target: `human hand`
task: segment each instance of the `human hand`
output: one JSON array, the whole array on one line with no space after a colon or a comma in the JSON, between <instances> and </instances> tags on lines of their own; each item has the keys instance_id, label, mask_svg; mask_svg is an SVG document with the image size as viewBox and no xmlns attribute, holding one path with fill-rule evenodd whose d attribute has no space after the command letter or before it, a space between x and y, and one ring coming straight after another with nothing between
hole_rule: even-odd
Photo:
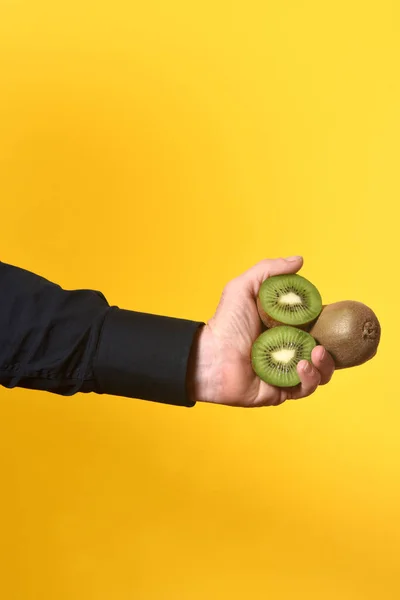
<instances>
[{"instance_id":1,"label":"human hand","mask_svg":"<svg viewBox=\"0 0 400 600\"><path fill-rule=\"evenodd\" d=\"M241 407L277 406L289 399L293 400L307 397L314 393L318 386L328 384L334 372L334 363L332 358L322 346L315 347L311 356L311 362L300 361L297 368L301 381L298 386L291 388L278 388L265 383L255 374L251 362L251 349L253 343L264 329L258 313L256 300L259 289L263 281L271 276L298 272L302 266L303 260L300 256L287 259L268 259L260 262L228 283L225 287L215 314L200 331L191 361L189 380L189 393L192 400Z\"/></svg>"}]
</instances>

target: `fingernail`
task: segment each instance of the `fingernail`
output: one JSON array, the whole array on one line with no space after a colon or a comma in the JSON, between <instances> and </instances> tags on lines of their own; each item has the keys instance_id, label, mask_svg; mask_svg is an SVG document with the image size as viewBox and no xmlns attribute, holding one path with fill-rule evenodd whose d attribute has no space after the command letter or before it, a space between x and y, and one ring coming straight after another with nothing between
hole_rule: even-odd
<instances>
[{"instance_id":1,"label":"fingernail","mask_svg":"<svg viewBox=\"0 0 400 600\"><path fill-rule=\"evenodd\" d=\"M293 256L285 258L286 261L289 262L295 262L302 258L301 256Z\"/></svg>"},{"instance_id":2,"label":"fingernail","mask_svg":"<svg viewBox=\"0 0 400 600\"><path fill-rule=\"evenodd\" d=\"M326 355L326 351L324 347L322 347L322 349L320 353L320 359L322 360L324 359Z\"/></svg>"},{"instance_id":3,"label":"fingernail","mask_svg":"<svg viewBox=\"0 0 400 600\"><path fill-rule=\"evenodd\" d=\"M306 374L311 374L312 370L312 367L310 363L308 362L304 365L303 370L303 372Z\"/></svg>"}]
</instances>

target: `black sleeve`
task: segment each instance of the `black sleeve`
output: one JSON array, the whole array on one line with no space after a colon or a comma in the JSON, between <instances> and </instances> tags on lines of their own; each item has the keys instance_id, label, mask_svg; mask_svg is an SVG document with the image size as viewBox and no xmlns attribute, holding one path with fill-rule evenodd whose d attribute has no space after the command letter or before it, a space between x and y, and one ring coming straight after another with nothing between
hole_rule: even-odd
<instances>
[{"instance_id":1,"label":"black sleeve","mask_svg":"<svg viewBox=\"0 0 400 600\"><path fill-rule=\"evenodd\" d=\"M9 388L21 387L45 391L66 396L80 392L116 395L184 406L194 406L188 397L186 379L189 356L195 336L202 322L136 312L109 305L104 295L99 291L83 289L67 290L41 276L15 266L0 262L0 385Z\"/></svg>"}]
</instances>

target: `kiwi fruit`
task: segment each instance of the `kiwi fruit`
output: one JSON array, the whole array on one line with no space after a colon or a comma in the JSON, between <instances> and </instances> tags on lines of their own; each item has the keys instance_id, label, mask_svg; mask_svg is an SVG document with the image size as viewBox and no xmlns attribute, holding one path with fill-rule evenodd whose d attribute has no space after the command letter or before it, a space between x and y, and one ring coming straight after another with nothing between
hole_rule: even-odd
<instances>
[{"instance_id":1,"label":"kiwi fruit","mask_svg":"<svg viewBox=\"0 0 400 600\"><path fill-rule=\"evenodd\" d=\"M322 298L317 288L309 281L305 278L297 274L286 274L268 277L260 287L257 299L257 306L260 317L266 327L270 328L282 325L289 325L303 329L316 320L322 309Z\"/></svg>"},{"instance_id":2,"label":"kiwi fruit","mask_svg":"<svg viewBox=\"0 0 400 600\"><path fill-rule=\"evenodd\" d=\"M260 379L269 384L279 387L293 387L300 383L300 379L297 370L297 364L302 360L306 360L311 361L311 354L316 342L310 334L298 328L283 325L268 329L259 336L252 345L251 360L253 369Z\"/></svg>"},{"instance_id":3,"label":"kiwi fruit","mask_svg":"<svg viewBox=\"0 0 400 600\"><path fill-rule=\"evenodd\" d=\"M318 318L309 330L310 335L329 352L334 360L336 369L342 369L361 365L374 357L377 351L381 335L381 328L377 317L371 308L360 302L347 300L325 305Z\"/></svg>"}]
</instances>

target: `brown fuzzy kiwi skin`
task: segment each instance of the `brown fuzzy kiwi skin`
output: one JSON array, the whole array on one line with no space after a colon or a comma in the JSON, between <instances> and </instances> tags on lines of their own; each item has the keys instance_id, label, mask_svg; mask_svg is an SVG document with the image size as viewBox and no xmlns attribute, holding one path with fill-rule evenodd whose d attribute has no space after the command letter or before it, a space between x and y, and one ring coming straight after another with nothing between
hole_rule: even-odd
<instances>
[{"instance_id":1,"label":"brown fuzzy kiwi skin","mask_svg":"<svg viewBox=\"0 0 400 600\"><path fill-rule=\"evenodd\" d=\"M265 311L262 306L258 295L257 298L257 307L260 318L264 326L268 329L275 327L284 325L288 325L287 323L279 322L271 318ZM318 317L306 324L296 325L295 327L303 330L308 331L316 321Z\"/></svg>"},{"instance_id":2,"label":"brown fuzzy kiwi skin","mask_svg":"<svg viewBox=\"0 0 400 600\"><path fill-rule=\"evenodd\" d=\"M358 301L345 300L323 306L320 316L308 330L315 340L329 352L334 360L336 369L341 369L359 366L373 358L377 352L381 336L381 328L378 318L371 308Z\"/></svg>"}]
</instances>

